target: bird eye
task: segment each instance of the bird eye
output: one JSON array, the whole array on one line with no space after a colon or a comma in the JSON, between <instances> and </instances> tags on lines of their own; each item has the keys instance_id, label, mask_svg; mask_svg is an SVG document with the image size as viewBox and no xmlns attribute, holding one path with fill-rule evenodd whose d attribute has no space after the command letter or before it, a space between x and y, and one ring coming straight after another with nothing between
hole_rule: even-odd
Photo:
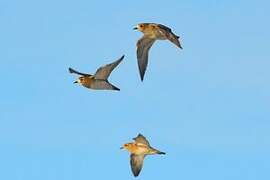
<instances>
[{"instance_id":1,"label":"bird eye","mask_svg":"<svg viewBox=\"0 0 270 180\"><path fill-rule=\"evenodd\" d=\"M141 28L144 26L142 25L138 26Z\"/></svg>"}]
</instances>

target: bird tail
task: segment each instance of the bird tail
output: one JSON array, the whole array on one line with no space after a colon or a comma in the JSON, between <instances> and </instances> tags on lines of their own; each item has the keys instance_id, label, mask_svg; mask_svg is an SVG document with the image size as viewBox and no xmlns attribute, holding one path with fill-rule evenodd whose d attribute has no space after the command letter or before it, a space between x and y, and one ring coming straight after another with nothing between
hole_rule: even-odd
<instances>
[{"instance_id":1,"label":"bird tail","mask_svg":"<svg viewBox=\"0 0 270 180\"><path fill-rule=\"evenodd\" d=\"M158 150L157 154L164 155L167 153L159 151Z\"/></svg>"},{"instance_id":2,"label":"bird tail","mask_svg":"<svg viewBox=\"0 0 270 180\"><path fill-rule=\"evenodd\" d=\"M157 150L158 149L153 149L154 151L153 150L154 154L166 155L165 154L167 153Z\"/></svg>"}]
</instances>

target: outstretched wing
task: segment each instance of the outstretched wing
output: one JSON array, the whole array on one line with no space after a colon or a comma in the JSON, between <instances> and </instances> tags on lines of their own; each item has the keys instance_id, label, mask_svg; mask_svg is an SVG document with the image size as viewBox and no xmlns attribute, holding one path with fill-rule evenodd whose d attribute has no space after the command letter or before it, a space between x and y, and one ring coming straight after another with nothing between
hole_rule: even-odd
<instances>
[{"instance_id":1,"label":"outstretched wing","mask_svg":"<svg viewBox=\"0 0 270 180\"><path fill-rule=\"evenodd\" d=\"M132 171L134 176L137 177L139 174L142 168L144 159L145 156L143 155L139 155L131 154L130 157L130 163Z\"/></svg>"},{"instance_id":2,"label":"outstretched wing","mask_svg":"<svg viewBox=\"0 0 270 180\"><path fill-rule=\"evenodd\" d=\"M149 50L155 41L155 39L151 38L147 37L149 36L144 35L141 39L138 40L137 45L137 55L138 65L140 73L141 81L143 81L145 72L147 67L148 61L148 56Z\"/></svg>"},{"instance_id":3,"label":"outstretched wing","mask_svg":"<svg viewBox=\"0 0 270 180\"><path fill-rule=\"evenodd\" d=\"M157 28L158 27L160 32L165 35L165 37L173 43L178 47L182 49L182 47L179 40L179 36L175 35L169 27L168 29L168 27L161 24L157 24Z\"/></svg>"},{"instance_id":4,"label":"outstretched wing","mask_svg":"<svg viewBox=\"0 0 270 180\"><path fill-rule=\"evenodd\" d=\"M116 66L124 59L124 54L121 58L114 62L110 64L105 65L101 67L96 71L95 75L95 79L98 79L107 80L107 79Z\"/></svg>"},{"instance_id":5,"label":"outstretched wing","mask_svg":"<svg viewBox=\"0 0 270 180\"><path fill-rule=\"evenodd\" d=\"M95 81L91 84L91 88L93 89L102 90L115 90L119 91L121 90L117 87L109 83L108 81L104 80L93 80Z\"/></svg>"},{"instance_id":6,"label":"outstretched wing","mask_svg":"<svg viewBox=\"0 0 270 180\"><path fill-rule=\"evenodd\" d=\"M71 68L69 68L69 72L72 73L73 73L84 76L93 76L90 74L82 73L75 70Z\"/></svg>"},{"instance_id":7,"label":"outstretched wing","mask_svg":"<svg viewBox=\"0 0 270 180\"><path fill-rule=\"evenodd\" d=\"M150 146L149 142L148 141L142 134L138 134L138 136L132 139L137 143L139 143L144 144L148 146Z\"/></svg>"}]
</instances>

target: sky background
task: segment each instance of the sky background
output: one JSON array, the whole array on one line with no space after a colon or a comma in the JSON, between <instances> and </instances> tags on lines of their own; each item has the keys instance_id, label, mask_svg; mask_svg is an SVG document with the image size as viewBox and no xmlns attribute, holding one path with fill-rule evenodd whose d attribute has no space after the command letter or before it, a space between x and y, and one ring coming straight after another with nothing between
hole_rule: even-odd
<instances>
[{"instance_id":1,"label":"sky background","mask_svg":"<svg viewBox=\"0 0 270 180\"><path fill-rule=\"evenodd\" d=\"M150 156L146 158L142 172L137 179L229 180L268 180L270 165L270 65L269 44L270 40L269 9L270 5L269 1L233 0L220 1L214 0L149 1L139 0L132 2L118 2L79 0L48 0L44 1L26 0L0 0L0 61L1 89L0 112L0 179L21 180L51 180L134 179L130 170L128 153L118 148L141 132L148 138L152 146L166 152L167 156ZM157 22L171 27L175 33L181 37L183 50L178 49L169 41L160 41L154 44L150 52L149 63L144 82L140 82L136 57L136 42L143 34L131 29L139 22ZM121 88L120 92L90 90L72 83L77 77L68 73L68 66L84 72L94 73L98 67L116 60L124 53L126 58L111 75L110 82Z\"/></svg>"}]
</instances>

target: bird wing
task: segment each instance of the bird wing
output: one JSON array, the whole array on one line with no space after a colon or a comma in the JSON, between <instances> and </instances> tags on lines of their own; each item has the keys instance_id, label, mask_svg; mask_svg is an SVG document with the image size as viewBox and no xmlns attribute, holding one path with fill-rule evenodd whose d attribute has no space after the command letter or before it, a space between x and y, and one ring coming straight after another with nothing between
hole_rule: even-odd
<instances>
[{"instance_id":1,"label":"bird wing","mask_svg":"<svg viewBox=\"0 0 270 180\"><path fill-rule=\"evenodd\" d=\"M176 45L178 47L182 49L182 47L179 40L179 36L175 35L169 27L168 29L168 27L161 24L157 24L157 26L159 29L160 33L164 34L166 38Z\"/></svg>"},{"instance_id":2,"label":"bird wing","mask_svg":"<svg viewBox=\"0 0 270 180\"><path fill-rule=\"evenodd\" d=\"M114 62L103 66L98 69L95 74L95 79L98 79L107 80L107 79L116 66L124 59L124 54L121 58Z\"/></svg>"},{"instance_id":3,"label":"bird wing","mask_svg":"<svg viewBox=\"0 0 270 180\"><path fill-rule=\"evenodd\" d=\"M144 144L148 146L150 146L150 144L146 138L141 134L138 134L138 136L132 139L137 143Z\"/></svg>"},{"instance_id":4,"label":"bird wing","mask_svg":"<svg viewBox=\"0 0 270 180\"><path fill-rule=\"evenodd\" d=\"M132 171L134 176L137 177L139 174L142 168L145 155L139 155L131 154L130 157L130 163Z\"/></svg>"},{"instance_id":5,"label":"bird wing","mask_svg":"<svg viewBox=\"0 0 270 180\"><path fill-rule=\"evenodd\" d=\"M172 32L170 28L166 26L161 24L157 24L158 27L168 32Z\"/></svg>"},{"instance_id":6,"label":"bird wing","mask_svg":"<svg viewBox=\"0 0 270 180\"><path fill-rule=\"evenodd\" d=\"M73 73L84 76L93 76L90 74L82 73L75 70L71 68L69 68L69 72L72 73Z\"/></svg>"},{"instance_id":7,"label":"bird wing","mask_svg":"<svg viewBox=\"0 0 270 180\"><path fill-rule=\"evenodd\" d=\"M115 90L119 91L121 90L117 87L109 83L108 81L104 80L93 80L95 81L91 84L91 88L93 89L102 90Z\"/></svg>"},{"instance_id":8,"label":"bird wing","mask_svg":"<svg viewBox=\"0 0 270 180\"><path fill-rule=\"evenodd\" d=\"M155 41L156 40L145 35L140 39L138 40L137 45L137 55L138 65L140 73L141 81L143 81L145 72L147 67L148 61L148 54L149 50Z\"/></svg>"}]
</instances>

